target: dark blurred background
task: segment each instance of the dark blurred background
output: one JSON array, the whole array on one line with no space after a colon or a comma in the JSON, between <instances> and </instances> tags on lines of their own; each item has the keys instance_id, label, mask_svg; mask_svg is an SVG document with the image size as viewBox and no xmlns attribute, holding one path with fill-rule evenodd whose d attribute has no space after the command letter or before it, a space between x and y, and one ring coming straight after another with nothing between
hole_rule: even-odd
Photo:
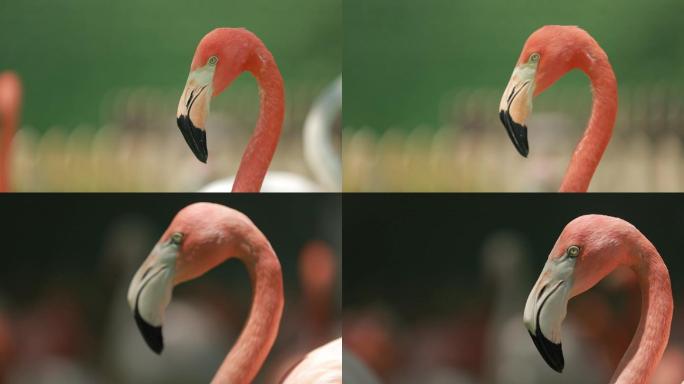
<instances>
[{"instance_id":1,"label":"dark blurred background","mask_svg":"<svg viewBox=\"0 0 684 384\"><path fill-rule=\"evenodd\" d=\"M684 246L681 230L684 226L684 200L678 195L465 195L347 195L344 202L344 248L347 256L344 267L344 343L353 348L390 383L420 382L425 383L566 383L574 382L597 383L607 382L635 331L640 309L639 289L632 271L621 270L611 275L590 291L571 300L563 332L566 368L562 376L554 372L542 361L523 325L522 314L526 299L558 236L566 224L579 215L594 213L620 217L632 223L655 245L669 269L675 301L675 310L668 354L654 383L667 383L683 377L684 319L677 308L684 302L684 263L679 256Z\"/></svg>"},{"instance_id":2,"label":"dark blurred background","mask_svg":"<svg viewBox=\"0 0 684 384\"><path fill-rule=\"evenodd\" d=\"M20 190L131 191L135 190L164 191L196 190L200 183L232 173L256 121L259 101L256 83L250 74L241 75L227 91L212 102L212 118L208 123L209 149L215 159L207 166L196 161L187 149L176 127L175 113L197 44L206 33L217 27L245 27L259 36L274 56L285 81L286 93L286 116L281 144L274 161L275 169L308 173L301 152L301 132L303 121L315 96L342 72L342 13L340 0L305 0L278 2L259 0L247 2L211 0L196 4L180 1L101 1L72 0L57 2L37 0L25 2L0 1L0 70L15 70L22 79L24 90L22 121L13 145L13 186ZM195 176L173 178L165 174L164 170L172 167ZM110 181L111 169L118 169L118 178Z\"/></svg>"},{"instance_id":3,"label":"dark blurred background","mask_svg":"<svg viewBox=\"0 0 684 384\"><path fill-rule=\"evenodd\" d=\"M0 383L171 383L208 382L233 344L245 321L251 302L250 281L241 263L231 260L196 280L177 287L165 321L164 332L167 346L160 357L147 348L137 330L126 300L128 285L134 273L153 247L178 210L196 201L212 201L244 212L269 239L281 262L285 287L285 310L278 338L257 382L272 382L304 352L339 335L341 243L341 200L331 195L200 196L186 195L44 195L0 196L0 214L5 220L1 230L5 235L4 266L0 271Z\"/></svg>"},{"instance_id":4,"label":"dark blurred background","mask_svg":"<svg viewBox=\"0 0 684 384\"><path fill-rule=\"evenodd\" d=\"M345 191L552 191L557 189L571 153L588 120L591 103L588 78L579 70L571 72L534 100L534 112L529 123L530 156L527 160L517 155L498 118L499 101L526 39L536 29L548 24L577 25L588 31L608 54L619 84L619 114L614 136L594 181L592 191L678 191L684 189L682 145L684 141L684 76L684 34L678 17L684 12L684 3L676 0L629 0L616 4L609 0L549 1L535 0L510 1L388 0L350 0L344 2L345 131L344 135ZM633 173L631 178L617 178L615 173Z\"/></svg>"}]
</instances>

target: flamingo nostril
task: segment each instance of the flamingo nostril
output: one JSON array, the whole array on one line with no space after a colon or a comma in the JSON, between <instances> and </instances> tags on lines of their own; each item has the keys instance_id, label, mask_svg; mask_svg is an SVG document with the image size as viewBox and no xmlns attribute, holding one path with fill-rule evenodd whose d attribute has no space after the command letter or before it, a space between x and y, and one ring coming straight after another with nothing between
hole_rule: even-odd
<instances>
[{"instance_id":1,"label":"flamingo nostril","mask_svg":"<svg viewBox=\"0 0 684 384\"><path fill-rule=\"evenodd\" d=\"M148 275L152 268L151 267L149 268L145 271L141 277L140 281L144 280L147 275Z\"/></svg>"},{"instance_id":2,"label":"flamingo nostril","mask_svg":"<svg viewBox=\"0 0 684 384\"><path fill-rule=\"evenodd\" d=\"M538 297L537 295L537 300L541 300L540 299L548 286L548 284L546 285L544 285L539 292Z\"/></svg>"}]
</instances>

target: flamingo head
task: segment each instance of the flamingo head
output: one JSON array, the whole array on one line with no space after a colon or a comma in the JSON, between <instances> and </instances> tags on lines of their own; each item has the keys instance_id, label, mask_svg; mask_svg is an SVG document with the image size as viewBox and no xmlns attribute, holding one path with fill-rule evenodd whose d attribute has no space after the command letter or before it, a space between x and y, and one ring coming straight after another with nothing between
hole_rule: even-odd
<instances>
[{"instance_id":1,"label":"flamingo head","mask_svg":"<svg viewBox=\"0 0 684 384\"><path fill-rule=\"evenodd\" d=\"M528 297L524 311L524 322L536 347L549 366L558 372L562 372L564 365L561 338L561 326L566 314L567 303L571 298L580 294L589 289L619 265L625 252L622 238L627 235L623 220L607 216L597 215L585 215L575 219L566 226L557 240L539 277ZM628 224L627 228L635 228Z\"/></svg>"},{"instance_id":2,"label":"flamingo head","mask_svg":"<svg viewBox=\"0 0 684 384\"><path fill-rule=\"evenodd\" d=\"M227 256L235 254L241 250L227 233L226 227L236 223L244 223L247 218L240 213L224 206L208 203L195 203L179 211L169 226L134 276L130 284L127 297L129 306L133 312L138 328L149 347L159 355L163 349L162 327L165 309L170 303L174 286L200 276L225 260Z\"/></svg>"},{"instance_id":3,"label":"flamingo head","mask_svg":"<svg viewBox=\"0 0 684 384\"><path fill-rule=\"evenodd\" d=\"M500 102L499 112L500 118L507 131L511 140L518 151L522 156L527 157L529 151L526 122L532 111L532 99L544 91L566 73L576 67L587 68L597 59L593 55L604 53L600 50L590 49L598 45L594 39L584 30L575 26L564 26L551 25L542 27L531 34L527 40L523 48Z\"/></svg>"},{"instance_id":4,"label":"flamingo head","mask_svg":"<svg viewBox=\"0 0 684 384\"><path fill-rule=\"evenodd\" d=\"M177 109L177 124L188 145L198 159L206 164L208 153L206 135L206 120L209 114L211 98L221 93L241 73L246 70L254 71L254 48L262 44L258 38L246 29L238 28L217 28L205 35L197 46L192 62L189 75Z\"/></svg>"}]
</instances>

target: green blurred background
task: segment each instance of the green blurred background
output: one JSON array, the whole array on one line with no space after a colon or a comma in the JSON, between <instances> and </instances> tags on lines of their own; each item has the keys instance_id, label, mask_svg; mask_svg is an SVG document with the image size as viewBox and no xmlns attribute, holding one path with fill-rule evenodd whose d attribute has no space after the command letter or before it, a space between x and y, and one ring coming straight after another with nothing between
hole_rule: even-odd
<instances>
[{"instance_id":1,"label":"green blurred background","mask_svg":"<svg viewBox=\"0 0 684 384\"><path fill-rule=\"evenodd\" d=\"M447 94L458 88L497 88L503 92L526 38L536 29L547 24L578 25L591 33L608 54L621 87L653 82L684 85L684 31L681 26L681 16L684 12L684 2L676 0L627 0L618 2L606 0L549 1L535 0L520 1L381 0L344 0L345 127L369 126L377 130L392 126L407 129L420 124L442 124L439 118L439 102ZM558 83L582 85L589 83L584 74L576 70ZM496 104L491 106L492 113L496 112Z\"/></svg>"},{"instance_id":2,"label":"green blurred background","mask_svg":"<svg viewBox=\"0 0 684 384\"><path fill-rule=\"evenodd\" d=\"M681 26L684 3L677 0L627 0L618 3L606 0L551 1L529 0L516 1L384 0L345 0L343 62L345 73L343 154L345 191L557 191L574 149L588 121L592 100L589 78L579 70L572 71L534 100L534 112L528 120L530 154L526 159L516 153L499 120L498 105L526 39L542 25L577 25L589 32L607 53L618 80L618 114L613 136L588 191L684 191L684 31Z\"/></svg>"},{"instance_id":3,"label":"green blurred background","mask_svg":"<svg viewBox=\"0 0 684 384\"><path fill-rule=\"evenodd\" d=\"M55 124L69 128L82 123L97 125L105 123L100 112L100 105L106 93L113 90L143 87L176 92L180 97L196 45L204 34L216 27L245 27L259 36L274 54L285 79L287 90L304 85L322 85L334 79L341 70L341 0L304 0L277 2L267 0L237 1L214 0L197 3L182 1L134 1L72 0L66 1L33 0L20 2L0 1L0 70L13 69L21 75L25 86L24 123L42 131ZM241 76L221 103L228 103L241 97L256 97L255 81L248 76Z\"/></svg>"}]
</instances>

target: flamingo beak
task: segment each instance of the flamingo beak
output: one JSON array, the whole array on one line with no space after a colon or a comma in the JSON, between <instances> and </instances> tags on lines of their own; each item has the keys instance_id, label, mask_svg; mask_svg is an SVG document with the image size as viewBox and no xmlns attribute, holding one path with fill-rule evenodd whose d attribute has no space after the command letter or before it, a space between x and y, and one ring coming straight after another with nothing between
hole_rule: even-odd
<instances>
[{"instance_id":1,"label":"flamingo beak","mask_svg":"<svg viewBox=\"0 0 684 384\"><path fill-rule=\"evenodd\" d=\"M206 164L208 157L208 153L205 128L206 119L209 114L211 97L213 91L212 86L214 71L215 67L207 65L191 72L182 95L180 99L177 111L177 124L186 142L198 160Z\"/></svg>"},{"instance_id":2,"label":"flamingo beak","mask_svg":"<svg viewBox=\"0 0 684 384\"><path fill-rule=\"evenodd\" d=\"M501 99L499 111L500 119L516 149L523 157L527 157L529 150L527 135L527 128L525 124L527 118L532 110L532 100L534 93L535 82L536 64L527 63L516 66Z\"/></svg>"},{"instance_id":3,"label":"flamingo beak","mask_svg":"<svg viewBox=\"0 0 684 384\"><path fill-rule=\"evenodd\" d=\"M569 298L572 281L571 275L572 270L556 260L548 260L538 280L529 295L524 311L524 323L536 347L547 364L557 372L562 372L564 364L561 339L561 326L566 315L567 303Z\"/></svg>"},{"instance_id":4,"label":"flamingo beak","mask_svg":"<svg viewBox=\"0 0 684 384\"><path fill-rule=\"evenodd\" d=\"M133 313L137 325L146 343L155 353L160 354L163 349L162 327L165 309L171 301L175 271L175 263L178 253L178 245L173 243L157 244L146 260L135 274L130 284L127 297L129 306Z\"/></svg>"}]
</instances>

